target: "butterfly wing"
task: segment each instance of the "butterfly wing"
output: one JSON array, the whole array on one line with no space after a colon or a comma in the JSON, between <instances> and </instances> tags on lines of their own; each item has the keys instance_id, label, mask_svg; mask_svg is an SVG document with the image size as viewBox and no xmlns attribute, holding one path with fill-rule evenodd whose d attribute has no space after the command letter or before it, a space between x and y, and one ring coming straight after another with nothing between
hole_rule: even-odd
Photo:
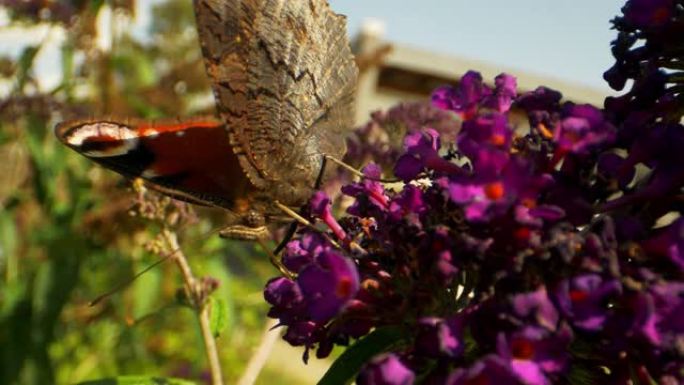
<instances>
[{"instance_id":1,"label":"butterfly wing","mask_svg":"<svg viewBox=\"0 0 684 385\"><path fill-rule=\"evenodd\" d=\"M321 153L341 157L345 151L343 134L353 126L353 101L358 71L354 62L346 33L345 18L332 12L325 0L195 0L194 2L204 58L220 113L228 128L230 142L242 168L251 182L259 188L273 190L276 197L287 203L297 204L310 193L321 167Z\"/></svg>"},{"instance_id":2,"label":"butterfly wing","mask_svg":"<svg viewBox=\"0 0 684 385\"><path fill-rule=\"evenodd\" d=\"M130 178L140 177L151 187L167 195L193 203L222 207L233 210L237 199L247 196L253 187L246 178L228 144L228 134L222 122L210 119L162 124L147 124L143 122L124 122L113 120L80 120L60 123L55 130L57 136L64 144L101 165Z\"/></svg>"}]
</instances>

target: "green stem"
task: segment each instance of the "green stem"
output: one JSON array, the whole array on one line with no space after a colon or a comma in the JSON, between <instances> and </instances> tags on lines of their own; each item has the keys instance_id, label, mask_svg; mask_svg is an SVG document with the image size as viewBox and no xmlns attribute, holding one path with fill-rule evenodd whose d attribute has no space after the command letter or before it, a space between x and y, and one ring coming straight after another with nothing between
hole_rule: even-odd
<instances>
[{"instance_id":1,"label":"green stem","mask_svg":"<svg viewBox=\"0 0 684 385\"><path fill-rule=\"evenodd\" d=\"M212 385L223 385L222 372L216 343L210 325L210 313L211 309L209 305L210 302L205 300L200 283L194 276L192 272L186 257L183 253L179 246L176 234L168 229L163 229L162 235L169 249L172 250L172 258L181 271L185 285L187 296L191 299L193 307L198 316L199 322L212 379Z\"/></svg>"}]
</instances>

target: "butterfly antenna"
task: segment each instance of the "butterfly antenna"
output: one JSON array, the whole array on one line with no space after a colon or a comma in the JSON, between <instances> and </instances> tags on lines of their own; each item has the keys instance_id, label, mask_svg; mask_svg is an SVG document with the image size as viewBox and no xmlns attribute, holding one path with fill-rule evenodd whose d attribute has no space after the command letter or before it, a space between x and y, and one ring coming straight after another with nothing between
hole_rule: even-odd
<instances>
[{"instance_id":1,"label":"butterfly antenna","mask_svg":"<svg viewBox=\"0 0 684 385\"><path fill-rule=\"evenodd\" d=\"M360 171L345 162L334 157L326 154L325 158L333 162L357 176L364 179L375 181L383 183L394 183L401 182L401 179L388 179L371 177L364 174Z\"/></svg>"},{"instance_id":2,"label":"butterfly antenna","mask_svg":"<svg viewBox=\"0 0 684 385\"><path fill-rule=\"evenodd\" d=\"M89 306L92 307L96 305L105 299L123 289L128 286L141 276L155 267L161 264L167 260L180 249L176 249L161 258L134 275L130 278L123 282L117 285L113 288L101 295L97 297L89 302Z\"/></svg>"},{"instance_id":3,"label":"butterfly antenna","mask_svg":"<svg viewBox=\"0 0 684 385\"><path fill-rule=\"evenodd\" d=\"M275 253L271 251L270 246L266 242L264 238L257 238L256 241L261 247L268 255L271 263L274 266L280 271L283 276L290 278L294 278L294 274L287 269L282 263L281 259Z\"/></svg>"}]
</instances>

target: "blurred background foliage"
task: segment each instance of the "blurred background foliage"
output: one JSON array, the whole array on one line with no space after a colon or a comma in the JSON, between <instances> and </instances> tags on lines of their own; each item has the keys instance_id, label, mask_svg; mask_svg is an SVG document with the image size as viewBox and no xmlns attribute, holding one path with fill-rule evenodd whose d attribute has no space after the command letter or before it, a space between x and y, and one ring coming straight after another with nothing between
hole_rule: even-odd
<instances>
[{"instance_id":1,"label":"blurred background foliage","mask_svg":"<svg viewBox=\"0 0 684 385\"><path fill-rule=\"evenodd\" d=\"M149 35L142 39L134 37L127 26L136 9L134 0L74 0L48 1L0 0L0 10L8 15L8 28L26 29L27 33L38 27L67 34L60 47L61 74L57 87L42 88L34 70L35 58L46 42L25 47L19 55L0 57L0 384L65 384L125 374L141 374L203 379L209 378L201 337L194 312L177 304L174 294L182 284L177 268L170 262L151 270L127 288L91 308L87 303L160 258L145 247L158 233L159 225L129 214L135 198L128 181L93 164L59 144L53 134L53 125L62 120L83 117L127 116L152 119L214 114L214 106L197 41L191 0L155 1ZM226 383L234 383L261 339L266 321L262 292L263 284L274 272L266 257L252 244L222 240L210 232L221 226L221 212L201 211L198 222L180 232L182 246L198 276L209 275L222 281L215 297L226 303L227 326L218 341ZM259 383L294 383L273 370L260 377ZM101 23L102 16L110 19L111 23Z\"/></svg>"}]
</instances>

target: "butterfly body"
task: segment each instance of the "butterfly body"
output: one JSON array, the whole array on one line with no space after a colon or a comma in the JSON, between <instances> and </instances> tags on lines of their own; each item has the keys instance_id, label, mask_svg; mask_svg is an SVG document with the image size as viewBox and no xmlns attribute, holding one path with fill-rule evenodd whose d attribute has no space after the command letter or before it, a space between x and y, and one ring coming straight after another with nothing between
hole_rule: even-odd
<instances>
[{"instance_id":1,"label":"butterfly body","mask_svg":"<svg viewBox=\"0 0 684 385\"><path fill-rule=\"evenodd\" d=\"M63 122L56 127L56 134L63 143L92 160L127 177L140 177L151 187L167 195L193 203L220 207L229 211L232 230L225 233L230 237L249 239L263 236L265 225L283 215L278 206L300 207L314 191L326 155L341 158L345 152L344 136L353 126L353 103L358 71L354 62L346 33L345 18L332 12L325 0L195 0L194 4L202 51L221 119L191 119L186 121L151 124L142 121L82 120Z\"/></svg>"}]
</instances>

